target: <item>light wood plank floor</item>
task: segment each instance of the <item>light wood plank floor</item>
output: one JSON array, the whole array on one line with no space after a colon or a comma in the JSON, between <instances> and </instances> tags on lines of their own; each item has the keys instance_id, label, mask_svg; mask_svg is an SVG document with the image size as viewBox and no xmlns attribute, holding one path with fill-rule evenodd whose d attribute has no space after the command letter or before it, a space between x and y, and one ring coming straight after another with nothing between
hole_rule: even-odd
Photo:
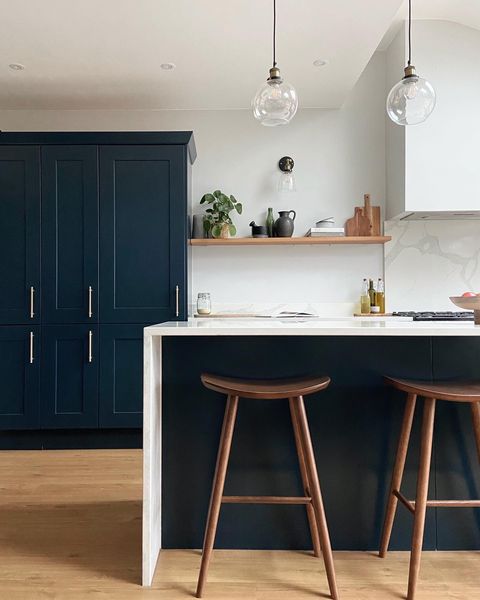
<instances>
[{"instance_id":1,"label":"light wood plank floor","mask_svg":"<svg viewBox=\"0 0 480 600\"><path fill-rule=\"evenodd\" d=\"M191 598L194 592L199 565L199 551L167 551L161 553L153 589L140 588L141 540L141 451L84 451L0 452L0 600L173 600ZM305 553L257 551L216 551L213 557L205 597L212 600L297 600L327 597L327 586L321 561ZM341 600L384 600L404 598L407 583L408 553L391 553L384 561L368 553L341 553L334 553ZM418 600L474 600L480 597L480 553L424 553Z\"/></svg>"}]
</instances>

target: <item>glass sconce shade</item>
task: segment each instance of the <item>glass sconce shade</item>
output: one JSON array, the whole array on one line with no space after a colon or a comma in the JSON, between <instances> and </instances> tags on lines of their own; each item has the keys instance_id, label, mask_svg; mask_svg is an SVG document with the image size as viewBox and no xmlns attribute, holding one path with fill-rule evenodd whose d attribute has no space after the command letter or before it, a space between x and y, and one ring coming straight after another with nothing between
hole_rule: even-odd
<instances>
[{"instance_id":1,"label":"glass sconce shade","mask_svg":"<svg viewBox=\"0 0 480 600\"><path fill-rule=\"evenodd\" d=\"M252 101L252 105L254 117L266 126L287 125L297 112L298 104L298 97L295 89L288 83L279 77L270 77L260 88Z\"/></svg>"},{"instance_id":2,"label":"glass sconce shade","mask_svg":"<svg viewBox=\"0 0 480 600\"><path fill-rule=\"evenodd\" d=\"M281 172L278 183L278 192L296 192L296 184L295 177L292 171L288 172Z\"/></svg>"},{"instance_id":3,"label":"glass sconce shade","mask_svg":"<svg viewBox=\"0 0 480 600\"><path fill-rule=\"evenodd\" d=\"M433 87L428 81L414 74L415 75L407 75L392 88L387 98L386 106L388 115L392 121L399 125L405 126L419 124L425 121L434 110L436 102L436 95Z\"/></svg>"}]
</instances>

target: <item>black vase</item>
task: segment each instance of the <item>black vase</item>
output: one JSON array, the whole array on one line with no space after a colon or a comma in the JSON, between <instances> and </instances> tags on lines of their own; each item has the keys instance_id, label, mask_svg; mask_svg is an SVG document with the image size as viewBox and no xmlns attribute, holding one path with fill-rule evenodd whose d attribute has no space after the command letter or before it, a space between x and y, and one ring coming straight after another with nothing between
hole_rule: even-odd
<instances>
[{"instance_id":1,"label":"black vase","mask_svg":"<svg viewBox=\"0 0 480 600\"><path fill-rule=\"evenodd\" d=\"M293 209L289 211L279 211L279 217L275 223L275 235L278 237L292 237L294 230L294 221L296 217L296 213ZM289 217L291 213L293 213L293 217Z\"/></svg>"}]
</instances>

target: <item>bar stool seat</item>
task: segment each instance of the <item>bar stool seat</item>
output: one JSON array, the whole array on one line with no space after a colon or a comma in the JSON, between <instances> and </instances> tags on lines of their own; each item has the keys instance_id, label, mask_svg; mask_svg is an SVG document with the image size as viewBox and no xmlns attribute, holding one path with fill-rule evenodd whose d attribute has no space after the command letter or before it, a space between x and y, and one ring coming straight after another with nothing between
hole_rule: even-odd
<instances>
[{"instance_id":1,"label":"bar stool seat","mask_svg":"<svg viewBox=\"0 0 480 600\"><path fill-rule=\"evenodd\" d=\"M204 539L201 564L196 593L197 599L202 596L214 543L221 505L226 504L298 504L306 507L313 547L315 557L323 556L331 596L334 600L338 600L338 594L331 547L321 491L303 397L325 389L330 383L330 377L315 377L274 380L252 380L226 377L210 374L201 374L201 381L208 388L226 395L227 401L208 513ZM288 399L304 494L300 496L226 496L223 493L238 404L240 397L251 399Z\"/></svg>"},{"instance_id":2,"label":"bar stool seat","mask_svg":"<svg viewBox=\"0 0 480 600\"><path fill-rule=\"evenodd\" d=\"M324 389L330 384L330 378L325 376L314 378L293 378L282 380L251 380L236 378L225 377L209 374L201 374L201 382L208 388L229 395L240 396L244 398L265 399L283 399L291 397L304 396L315 393Z\"/></svg>"},{"instance_id":3,"label":"bar stool seat","mask_svg":"<svg viewBox=\"0 0 480 600\"><path fill-rule=\"evenodd\" d=\"M464 500L446 500L440 499L428 500L429 477L431 462L436 400L467 403L470 407L478 456L480 461L480 381L418 381L385 377L385 382L395 388L407 393L406 403L390 489L380 546L379 556L383 558L387 553L397 507L399 501L414 517L414 522L411 551L407 600L414 600L419 574L424 532L426 509L430 507L480 507L480 499ZM401 487L416 404L417 396L423 396L424 401L419 468L415 500L409 500L401 492Z\"/></svg>"},{"instance_id":4,"label":"bar stool seat","mask_svg":"<svg viewBox=\"0 0 480 600\"><path fill-rule=\"evenodd\" d=\"M458 402L476 402L480 401L480 382L439 381L435 382L429 381L419 381L385 377L385 382L402 391L419 395L423 397L434 398L438 400L442 400Z\"/></svg>"}]
</instances>

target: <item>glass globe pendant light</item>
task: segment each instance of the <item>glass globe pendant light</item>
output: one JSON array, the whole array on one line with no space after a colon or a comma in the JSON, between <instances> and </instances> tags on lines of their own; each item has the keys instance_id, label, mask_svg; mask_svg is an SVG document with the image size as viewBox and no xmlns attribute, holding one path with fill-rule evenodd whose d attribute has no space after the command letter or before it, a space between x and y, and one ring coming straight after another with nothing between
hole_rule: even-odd
<instances>
[{"instance_id":1,"label":"glass globe pendant light","mask_svg":"<svg viewBox=\"0 0 480 600\"><path fill-rule=\"evenodd\" d=\"M414 67L411 63L411 35L412 19L411 0L409 0L408 48L408 60L407 65L404 70L404 78L394 86L388 95L386 104L387 114L393 122L399 125L405 126L418 124L424 122L430 115L435 107L436 101L436 97L434 89L428 81L418 76Z\"/></svg>"},{"instance_id":2,"label":"glass globe pendant light","mask_svg":"<svg viewBox=\"0 0 480 600\"><path fill-rule=\"evenodd\" d=\"M269 72L269 76L266 82L260 87L252 101L252 105L254 117L266 126L275 126L288 124L294 116L298 107L298 98L295 89L288 83L283 80L276 62L276 0L273 0L273 65Z\"/></svg>"}]
</instances>

